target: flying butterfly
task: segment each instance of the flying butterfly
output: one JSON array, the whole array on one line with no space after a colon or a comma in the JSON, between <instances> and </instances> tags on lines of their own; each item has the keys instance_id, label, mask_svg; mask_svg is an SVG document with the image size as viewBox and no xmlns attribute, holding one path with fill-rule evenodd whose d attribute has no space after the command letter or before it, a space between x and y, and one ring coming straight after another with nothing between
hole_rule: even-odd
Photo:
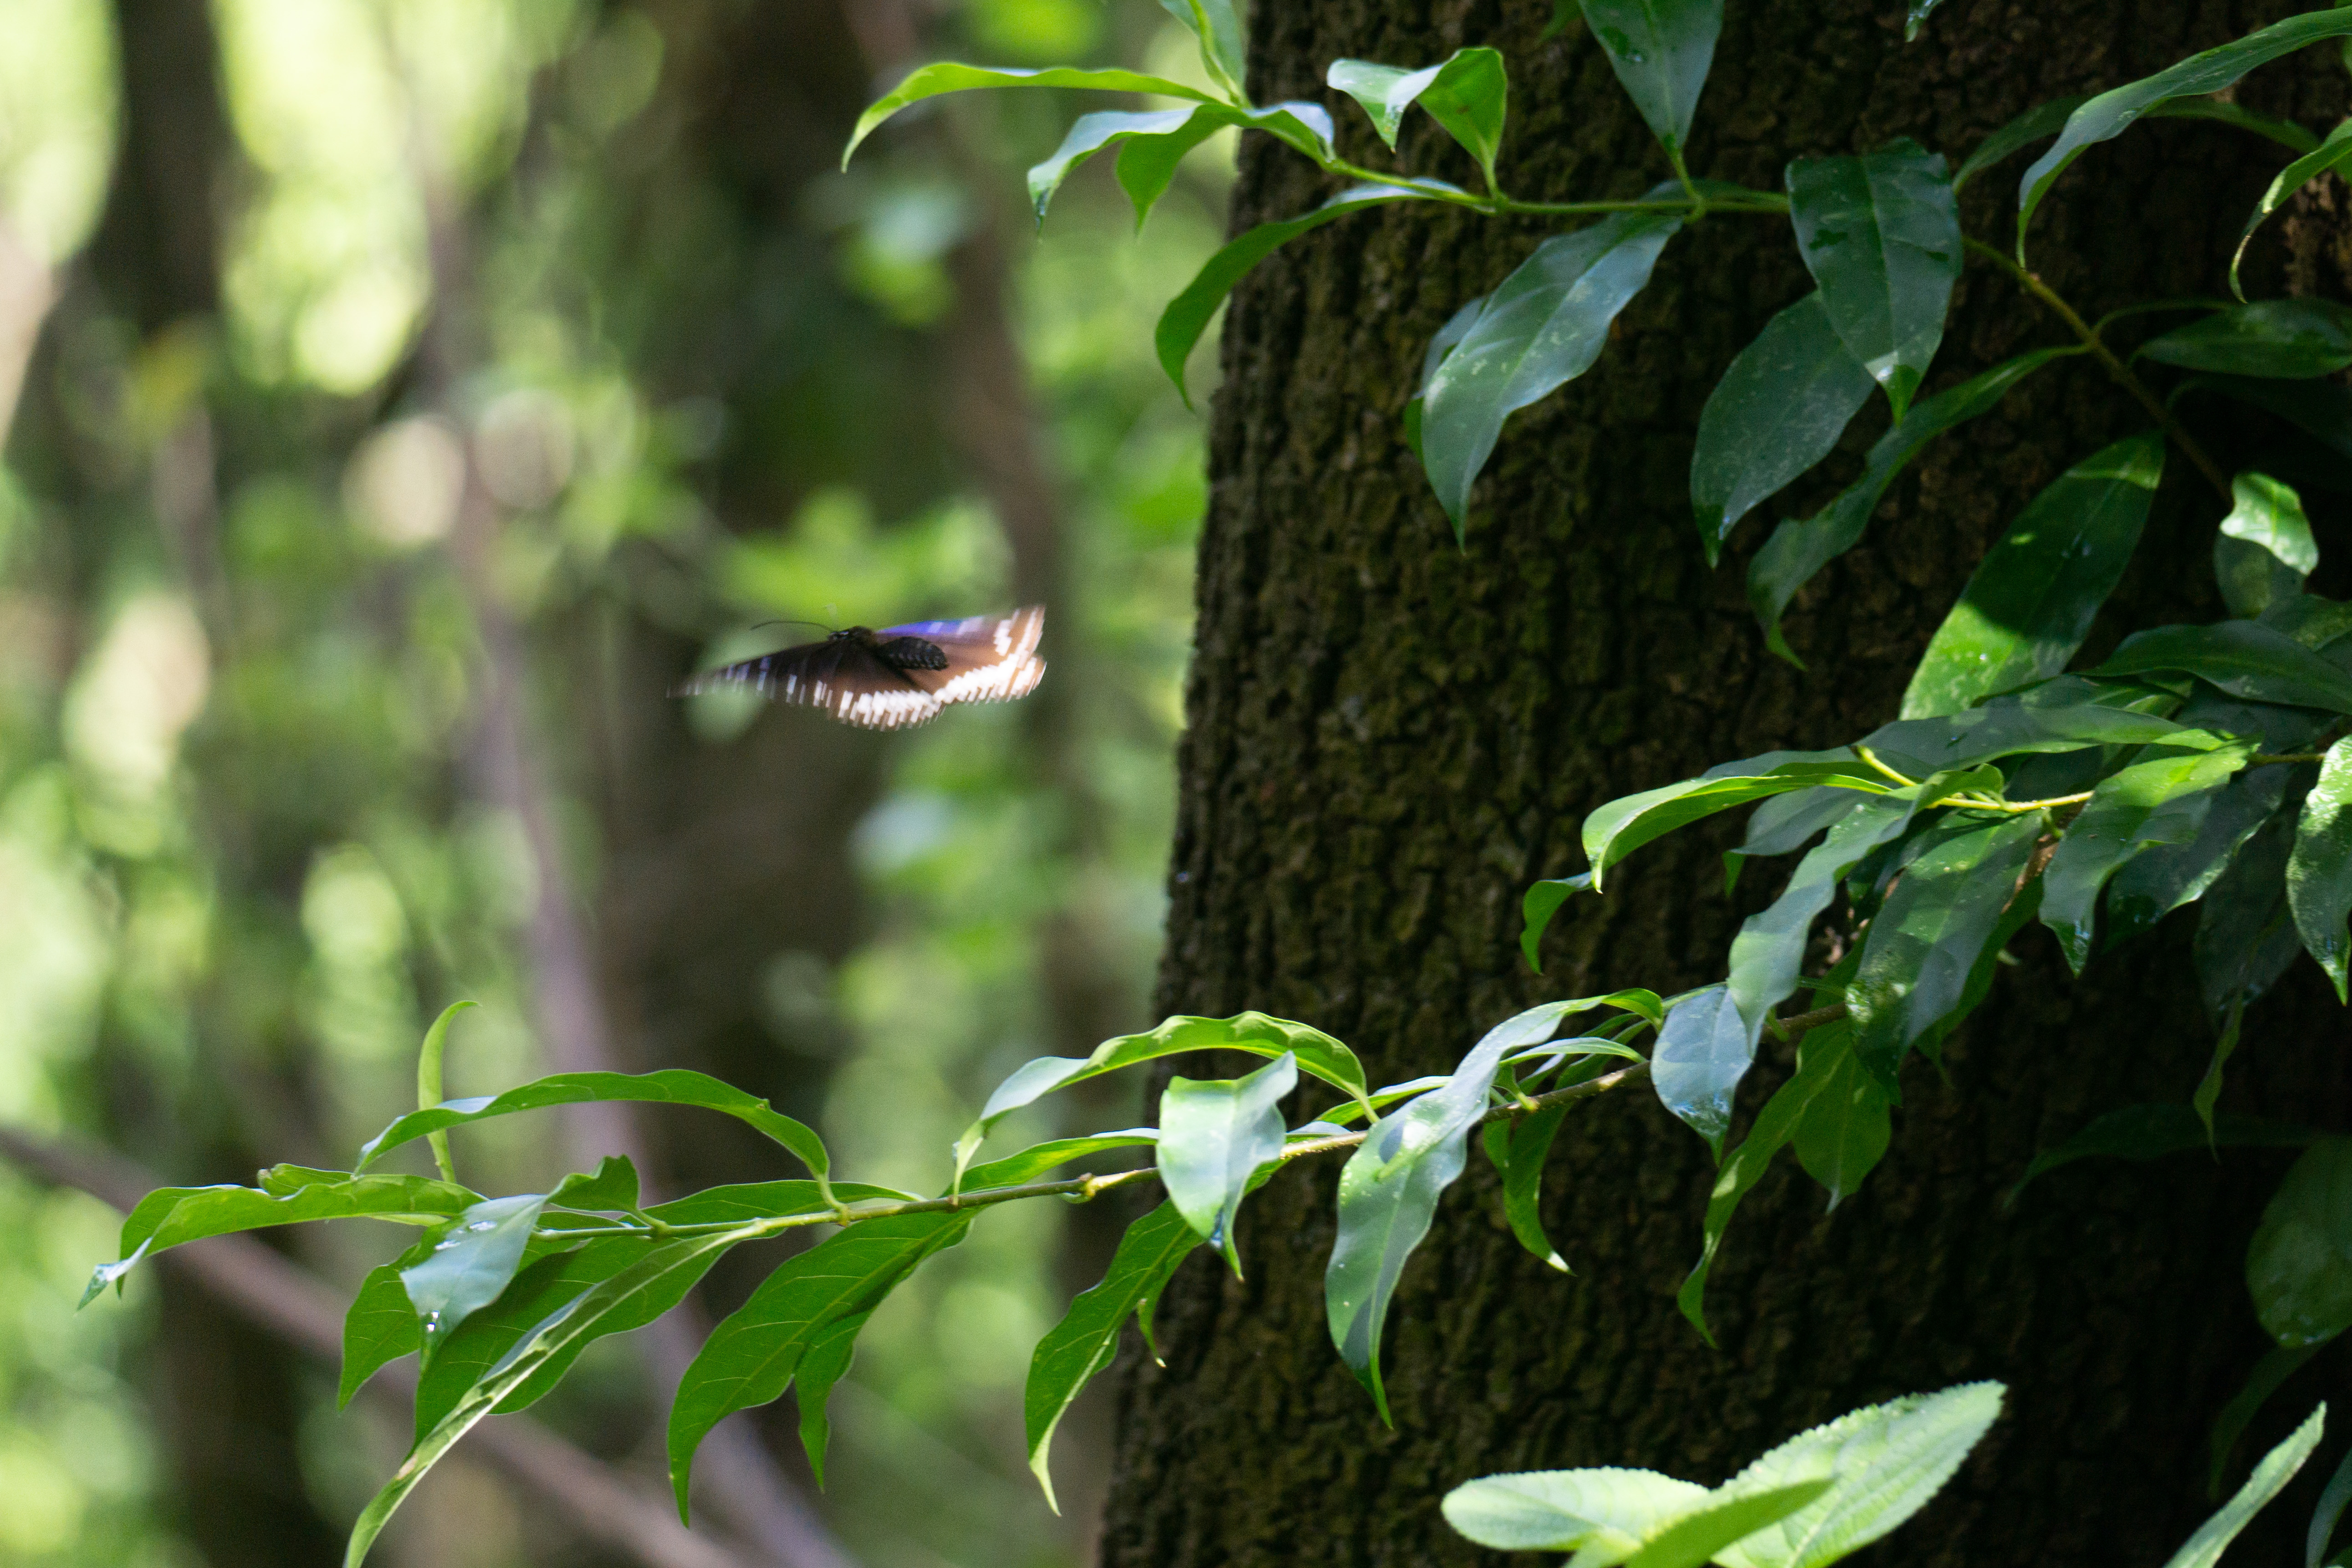
<instances>
[{"instance_id":1,"label":"flying butterfly","mask_svg":"<svg viewBox=\"0 0 2352 1568\"><path fill-rule=\"evenodd\" d=\"M927 722L950 704L1017 700L1035 689L1046 667L1036 656L1045 621L1043 606L1025 606L1006 614L873 628L852 626L834 631L823 641L802 645L698 674L675 689L677 697L745 687L774 700L819 709L839 721L861 728L892 730Z\"/></svg>"}]
</instances>

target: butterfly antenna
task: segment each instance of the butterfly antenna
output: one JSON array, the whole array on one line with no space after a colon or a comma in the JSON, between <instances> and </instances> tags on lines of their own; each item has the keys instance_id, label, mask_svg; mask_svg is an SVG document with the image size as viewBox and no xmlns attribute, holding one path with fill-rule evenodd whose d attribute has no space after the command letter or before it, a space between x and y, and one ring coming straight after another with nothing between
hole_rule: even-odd
<instances>
[{"instance_id":1,"label":"butterfly antenna","mask_svg":"<svg viewBox=\"0 0 2352 1568\"><path fill-rule=\"evenodd\" d=\"M834 628L824 624L812 621L794 619L763 621L748 629L756 631L770 626L794 625L800 625L830 633Z\"/></svg>"}]
</instances>

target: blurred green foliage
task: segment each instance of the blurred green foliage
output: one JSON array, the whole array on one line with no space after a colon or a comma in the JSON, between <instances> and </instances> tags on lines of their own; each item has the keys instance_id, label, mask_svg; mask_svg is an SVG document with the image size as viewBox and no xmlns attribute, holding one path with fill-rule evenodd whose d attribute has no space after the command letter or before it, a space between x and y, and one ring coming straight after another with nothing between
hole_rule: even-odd
<instances>
[{"instance_id":1,"label":"blurred green foliage","mask_svg":"<svg viewBox=\"0 0 2352 1568\"><path fill-rule=\"evenodd\" d=\"M515 618L527 662L523 706L566 875L591 921L626 1065L748 1051L761 1090L821 1117L845 1175L919 1187L943 1180L948 1145L990 1081L1057 1040L1055 974L1138 1027L1157 942L1201 479L1201 432L1149 360L1149 320L1218 239L1227 143L1203 147L1140 247L1106 167L1063 195L1050 247L1032 244L1016 166L973 165L973 146L1043 155L1062 128L1036 103L959 105L987 135L891 137L854 178L830 172L874 68L837 15L751 24L744 51L708 16L555 0L218 0L210 6L227 140L194 205L217 220L217 305L142 321L102 240L128 122L112 7L100 0L0 0L0 406L16 414L0 491L0 1123L115 1145L169 1180L239 1180L264 1158L336 1164L407 1101L422 1025L450 998L473 997L450 1055L451 1092L475 1093L545 1068L530 932L547 874L485 748L484 595ZM268 1507L341 1529L398 1441L362 1409L334 1415L328 1373L275 1356L280 1404L218 1413L190 1400L186 1365L233 1352L191 1329L159 1340L155 1279L76 1317L74 1281L110 1245L103 1206L1 1170L0 1565L225 1564L215 1478L230 1421ZM1075 1562L1087 1526L1045 1515L1020 1467L1018 1391L1030 1344L1061 1310L1061 1211L1024 1205L890 1300L835 1402L834 1520L868 1564ZM1002 607L1013 589L1005 526L936 409L942 342L987 301L959 295L954 256L984 233L1011 258L1007 304L1061 517L1048 643L1063 715L1049 735L1021 707L961 710L906 738L860 737L709 696L672 711L659 693L690 667L810 636L768 618L875 622ZM924 47L1008 59L1182 58L1173 24L1077 0L971 0ZM387 1549L436 1568L581 1559L519 1527L527 1505L462 1467ZM598 1454L632 1454L654 1409L641 1348L604 1343L546 1415ZM520 1118L460 1139L476 1182L518 1187L565 1167L557 1123ZM667 979L664 877L745 937L690 986ZM742 823L813 840L777 863L846 864L852 881L722 886ZM299 1258L345 1287L398 1244L303 1236ZM732 816L762 793L829 802L769 827ZM497 519L479 563L460 559L467 506ZM298 1560L254 1536L239 1564Z\"/></svg>"}]
</instances>

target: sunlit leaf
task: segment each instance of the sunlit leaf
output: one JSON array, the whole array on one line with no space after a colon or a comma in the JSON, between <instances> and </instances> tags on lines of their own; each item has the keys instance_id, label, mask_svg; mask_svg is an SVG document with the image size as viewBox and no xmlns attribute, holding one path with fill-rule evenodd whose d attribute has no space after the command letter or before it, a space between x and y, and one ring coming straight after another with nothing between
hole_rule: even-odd
<instances>
[{"instance_id":1,"label":"sunlit leaf","mask_svg":"<svg viewBox=\"0 0 2352 1568\"><path fill-rule=\"evenodd\" d=\"M1507 79L1502 55L1490 47L1463 48L1437 66L1413 70L1350 59L1335 60L1327 72L1328 84L1360 103L1384 143L1393 151L1405 110L1418 101L1478 163L1491 190L1496 189L1494 166L1505 124L1507 99Z\"/></svg>"},{"instance_id":2,"label":"sunlit leaf","mask_svg":"<svg viewBox=\"0 0 2352 1568\"><path fill-rule=\"evenodd\" d=\"M1865 795L1884 793L1893 786L1855 758L1848 748L1832 751L1769 752L1717 766L1699 777L1611 801L1587 816L1580 830L1594 889L1601 890L1606 869L1648 842L1706 816L1776 795L1832 782Z\"/></svg>"},{"instance_id":3,"label":"sunlit leaf","mask_svg":"<svg viewBox=\"0 0 2352 1568\"><path fill-rule=\"evenodd\" d=\"M2286 876L2289 905L2303 944L2328 974L2342 1002L2347 996L2347 917L2352 917L2352 736L2335 742L2326 752L2318 779L2303 803Z\"/></svg>"},{"instance_id":4,"label":"sunlit leaf","mask_svg":"<svg viewBox=\"0 0 2352 1568\"><path fill-rule=\"evenodd\" d=\"M969 1168L962 1176L962 1189L970 1192L1027 1184L1077 1158L1112 1149L1152 1145L1160 1139L1157 1129L1139 1128L1041 1142L1010 1155Z\"/></svg>"},{"instance_id":5,"label":"sunlit leaf","mask_svg":"<svg viewBox=\"0 0 2352 1568\"><path fill-rule=\"evenodd\" d=\"M2262 616L2274 602L2283 603L2301 594L2304 581L2317 565L2319 552L2299 496L2291 487L2257 472L2237 474L2232 483L2233 509L2223 521L2214 544L2215 571L2225 602L2234 615L2244 617Z\"/></svg>"},{"instance_id":6,"label":"sunlit leaf","mask_svg":"<svg viewBox=\"0 0 2352 1568\"><path fill-rule=\"evenodd\" d=\"M2235 855L2277 808L2286 792L2290 771L2279 766L2246 769L2215 796L2195 837L2180 845L2153 847L2134 856L2112 879L2106 897L2107 944L2110 948L2147 931L2173 910L2198 900L2224 874Z\"/></svg>"},{"instance_id":7,"label":"sunlit leaf","mask_svg":"<svg viewBox=\"0 0 2352 1568\"><path fill-rule=\"evenodd\" d=\"M545 1199L550 1207L591 1211L628 1213L639 1207L640 1179L632 1161L625 1156L605 1156L595 1173L568 1174Z\"/></svg>"},{"instance_id":8,"label":"sunlit leaf","mask_svg":"<svg viewBox=\"0 0 2352 1568\"><path fill-rule=\"evenodd\" d=\"M1221 1251L1237 1277L1243 1272L1232 1227L1240 1205L1258 1168L1282 1154L1286 1131L1279 1102L1297 1086L1297 1058L1286 1052L1266 1067L1237 1080L1195 1080L1173 1077L1161 1095L1157 1167L1171 1201L1202 1237Z\"/></svg>"},{"instance_id":9,"label":"sunlit leaf","mask_svg":"<svg viewBox=\"0 0 2352 1568\"><path fill-rule=\"evenodd\" d=\"M1863 477L1812 518L1781 522L1750 565L1748 595L1773 652L1795 661L1780 631L1780 619L1793 595L1826 564L1861 542L1871 515L1897 473L1936 437L1993 408L2011 387L2046 363L2078 351L2053 347L2020 355L1915 405L1870 449Z\"/></svg>"},{"instance_id":10,"label":"sunlit leaf","mask_svg":"<svg viewBox=\"0 0 2352 1568\"><path fill-rule=\"evenodd\" d=\"M145 1195L126 1218L121 1233L121 1260L96 1268L81 1300L85 1305L107 1285L120 1281L140 1260L187 1242L278 1225L353 1217L369 1217L409 1224L439 1225L481 1201L480 1195L453 1184L410 1175L349 1176L339 1173L304 1173L312 1179L276 1195L266 1190L232 1185L158 1189Z\"/></svg>"},{"instance_id":11,"label":"sunlit leaf","mask_svg":"<svg viewBox=\"0 0 2352 1568\"><path fill-rule=\"evenodd\" d=\"M2339 168L2352 154L2352 118L2338 123L2320 147L2299 157L2275 177L2250 216L2231 259L2229 275L2232 292L2242 301L2245 296L2239 279L2244 253L2260 226L2276 209L2308 183Z\"/></svg>"},{"instance_id":12,"label":"sunlit leaf","mask_svg":"<svg viewBox=\"0 0 2352 1568\"><path fill-rule=\"evenodd\" d=\"M1710 564L1733 528L1748 511L1829 455L1875 383L1839 338L1816 290L1778 313L1722 374L1701 413L1691 467L1691 493L1696 525Z\"/></svg>"},{"instance_id":13,"label":"sunlit leaf","mask_svg":"<svg viewBox=\"0 0 2352 1568\"><path fill-rule=\"evenodd\" d=\"M1562 1273L1572 1272L1549 1238L1540 1217L1541 1183L1549 1149L1570 1106L1562 1100L1510 1122L1487 1123L1484 1134L1486 1147L1502 1176L1505 1216L1514 1237L1530 1254Z\"/></svg>"},{"instance_id":14,"label":"sunlit leaf","mask_svg":"<svg viewBox=\"0 0 2352 1568\"><path fill-rule=\"evenodd\" d=\"M1206 103L1217 100L1194 88L1166 79L1118 69L1084 69L1060 67L1039 69L986 68L954 62L939 62L919 67L861 114L842 156L845 169L858 145L883 122L906 106L940 94L990 88L1068 88L1158 95Z\"/></svg>"},{"instance_id":15,"label":"sunlit leaf","mask_svg":"<svg viewBox=\"0 0 2352 1568\"><path fill-rule=\"evenodd\" d=\"M1721 25L1723 0L1582 0L1581 9L1592 36L1601 46L1615 74L1647 124L1664 146L1677 156L1687 141L1696 109L1709 71Z\"/></svg>"},{"instance_id":16,"label":"sunlit leaf","mask_svg":"<svg viewBox=\"0 0 2352 1568\"><path fill-rule=\"evenodd\" d=\"M1213 79L1235 101L1244 100L1243 82L1245 72L1245 35L1233 0L1161 0L1162 8L1196 36L1202 63Z\"/></svg>"},{"instance_id":17,"label":"sunlit leaf","mask_svg":"<svg viewBox=\"0 0 2352 1568\"><path fill-rule=\"evenodd\" d=\"M1706 1487L1646 1470L1600 1468L1496 1475L1466 1481L1449 1491L1440 1506L1449 1525L1473 1542L1496 1550L1570 1552L1597 1546L1614 1563L1639 1548L1644 1532L1699 1507L1708 1496Z\"/></svg>"},{"instance_id":18,"label":"sunlit leaf","mask_svg":"<svg viewBox=\"0 0 2352 1568\"><path fill-rule=\"evenodd\" d=\"M2161 433L2149 432L2120 441L2074 467L2037 495L1986 555L1923 654L1903 698L1902 717L1909 719L1957 711L1995 693L2063 670L2087 635L2096 612L2118 582L2137 543L2163 470L2165 446Z\"/></svg>"},{"instance_id":19,"label":"sunlit leaf","mask_svg":"<svg viewBox=\"0 0 2352 1568\"><path fill-rule=\"evenodd\" d=\"M2214 1568L2228 1546L2263 1508L2279 1494L2316 1448L2323 1435L2326 1407L2323 1402L2294 1434L2270 1451L2233 1498L2201 1526L2167 1563L2164 1568Z\"/></svg>"},{"instance_id":20,"label":"sunlit leaf","mask_svg":"<svg viewBox=\"0 0 2352 1568\"><path fill-rule=\"evenodd\" d=\"M467 1209L436 1241L425 1258L403 1272L402 1282L423 1330L423 1358L427 1363L453 1331L474 1312L496 1300L514 1276L547 1199L542 1194L527 1194L486 1200Z\"/></svg>"},{"instance_id":21,"label":"sunlit leaf","mask_svg":"<svg viewBox=\"0 0 2352 1568\"><path fill-rule=\"evenodd\" d=\"M434 1237L429 1235L392 1261L371 1270L356 1292L345 1318L336 1407L341 1409L380 1368L404 1355L418 1352L422 1347L422 1330L401 1279L401 1270L424 1258L430 1252Z\"/></svg>"},{"instance_id":22,"label":"sunlit leaf","mask_svg":"<svg viewBox=\"0 0 2352 1568\"><path fill-rule=\"evenodd\" d=\"M2097 900L2108 879L2134 855L2152 846L2186 844L2196 837L2216 793L2246 763L2246 751L2231 749L2206 753L2160 758L2129 766L2100 781L2078 816L2070 822L2044 872L2044 892L2040 919L2056 936L2071 968L2079 973L2091 954Z\"/></svg>"},{"instance_id":23,"label":"sunlit leaf","mask_svg":"<svg viewBox=\"0 0 2352 1568\"><path fill-rule=\"evenodd\" d=\"M2092 675L2118 676L2154 670L2175 670L2199 677L2230 694L2253 700L2326 709L2352 714L2352 677L2282 633L2257 623L2233 619L2209 626L2179 626L2156 628L2129 637Z\"/></svg>"},{"instance_id":24,"label":"sunlit leaf","mask_svg":"<svg viewBox=\"0 0 2352 1568\"><path fill-rule=\"evenodd\" d=\"M2297 297L2243 304L2210 314L2150 340L2137 352L2139 356L2183 368L2252 377L2299 379L2322 376L2352 364L2352 309L2322 300Z\"/></svg>"},{"instance_id":25,"label":"sunlit leaf","mask_svg":"<svg viewBox=\"0 0 2352 1568\"><path fill-rule=\"evenodd\" d=\"M2019 253L2022 257L2025 234L2036 209L2060 174L2089 147L2121 133L2133 122L2167 100L2221 91L2258 67L2319 40L2352 35L2352 11L2319 11L2288 18L2221 46L2201 52L2153 75L2101 94L2082 104L2070 116L2056 143L2023 173L2019 185Z\"/></svg>"},{"instance_id":26,"label":"sunlit leaf","mask_svg":"<svg viewBox=\"0 0 2352 1568\"><path fill-rule=\"evenodd\" d=\"M1903 417L1940 343L1951 291L1961 271L1962 246L1956 196L1945 161L1905 138L1870 154L1796 161L1787 170L1791 217L1802 258L1820 286L1824 311L1848 352L1885 390L1896 419Z\"/></svg>"},{"instance_id":27,"label":"sunlit leaf","mask_svg":"<svg viewBox=\"0 0 2352 1568\"><path fill-rule=\"evenodd\" d=\"M682 1520L686 1517L692 1458L704 1435L728 1415L780 1398L804 1356L822 1333L845 1319L868 1312L926 1258L961 1240L974 1217L971 1213L946 1211L891 1215L860 1222L778 1266L739 1309L716 1327L681 1379L670 1414L667 1442L670 1473Z\"/></svg>"},{"instance_id":28,"label":"sunlit leaf","mask_svg":"<svg viewBox=\"0 0 2352 1568\"><path fill-rule=\"evenodd\" d=\"M1777 1523L1817 1502L1833 1485L1828 1478L1812 1478L1785 1486L1762 1489L1722 1488L1710 1494L1706 1501L1656 1531L1637 1552L1623 1560L1626 1568L1696 1568L1727 1553L1733 1544Z\"/></svg>"}]
</instances>

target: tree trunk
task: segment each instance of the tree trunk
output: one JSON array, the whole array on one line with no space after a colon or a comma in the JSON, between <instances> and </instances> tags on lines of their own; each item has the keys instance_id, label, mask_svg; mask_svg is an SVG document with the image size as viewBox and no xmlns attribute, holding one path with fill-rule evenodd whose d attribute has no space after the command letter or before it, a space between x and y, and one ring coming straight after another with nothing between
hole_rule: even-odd
<instances>
[{"instance_id":1,"label":"tree trunk","mask_svg":"<svg viewBox=\"0 0 2352 1568\"><path fill-rule=\"evenodd\" d=\"M1640 984L1668 992L1719 978L1735 922L1778 889L1753 870L1737 905L1718 892L1725 828L1644 849L1608 894L1563 910L1538 978L1516 956L1524 885L1581 868L1577 826L1601 802L1772 747L1834 745L1892 716L1909 668L1984 549L2036 489L2146 419L2083 361L2063 362L1914 465L1860 548L1799 598L1790 635L1810 674L1767 656L1740 587L1760 522L1709 573L1689 526L1685 478L1698 409L1729 357L1810 283L1782 224L1717 216L1677 238L1591 374L1517 418L1475 495L1466 551L1457 552L1398 425L1429 336L1457 306L1499 281L1542 230L1404 205L1348 218L1276 254L1236 292L1225 330L1161 1003L1171 1013L1265 1008L1349 1040L1381 1083L1447 1068L1486 1026L1534 1001ZM1103 1558L1108 1566L1468 1562L1435 1504L1459 1480L1503 1469L1636 1464L1712 1484L1791 1432L1867 1401L1987 1377L2010 1384L2009 1414L1933 1508L1871 1561L2162 1563L2201 1516L2204 1435L2263 1346L2241 1279L2243 1245L2283 1157L2075 1166L2001 1208L2032 1153L2119 1103L2188 1097L2211 1050L2179 921L2072 984L2040 934L1946 1055L1948 1082L1915 1065L1889 1158L1837 1215L1785 1161L1740 1211L1712 1277L1710 1350L1674 1309L1715 1173L1704 1146L1640 1089L1577 1110L1554 1152L1545 1210L1574 1279L1522 1253L1501 1223L1491 1170L1476 1156L1402 1283L1384 1353L1397 1426L1386 1431L1328 1345L1321 1297L1336 1170L1276 1181L1244 1215L1245 1282L1195 1259L1160 1313L1162 1366L1129 1363ZM1869 149L1902 134L1957 154L2040 100L2132 79L2286 10L2170 0L1954 0L1906 47L1894 4L1731 5L1691 151L1693 172L1775 188L1789 158ZM1330 99L1349 158L1386 166L1355 108L1319 88L1331 58L1422 64L1468 43L1500 46L1514 73L1506 185L1527 198L1638 195L1666 167L1580 25L1545 43L1533 0L1254 6L1253 95ZM2283 158L2251 136L2180 122L2140 127L2082 161L2036 224L2035 265L2090 316L2132 300L2215 293L2240 222ZM2305 972L2259 1008L2229 1092L2240 1108L2343 1124L2342 1017ZM2177 455L2147 542L2091 651L2134 625L2221 615L2205 563L2216 501ZM2063 333L2000 275L1971 263L1930 391ZM1305 163L1255 137L1244 143L1234 226L1302 212L1327 192ZM2246 101L2324 127L2343 111L2332 58L2250 83ZM1764 510L1807 516L1847 479L1885 416L1871 414L1827 468ZM2021 156L1969 188L1969 232L2005 245ZM1402 164L1470 184L1467 162L1423 119L1406 136ZM1790 1067L1769 1046L1740 1103L1749 1114ZM2333 1367L2326 1359L2279 1402L2301 1415ZM2317 258L2331 229L2314 216L2294 244ZM2303 1525L2282 1507L2265 1522L2282 1542Z\"/></svg>"}]
</instances>

